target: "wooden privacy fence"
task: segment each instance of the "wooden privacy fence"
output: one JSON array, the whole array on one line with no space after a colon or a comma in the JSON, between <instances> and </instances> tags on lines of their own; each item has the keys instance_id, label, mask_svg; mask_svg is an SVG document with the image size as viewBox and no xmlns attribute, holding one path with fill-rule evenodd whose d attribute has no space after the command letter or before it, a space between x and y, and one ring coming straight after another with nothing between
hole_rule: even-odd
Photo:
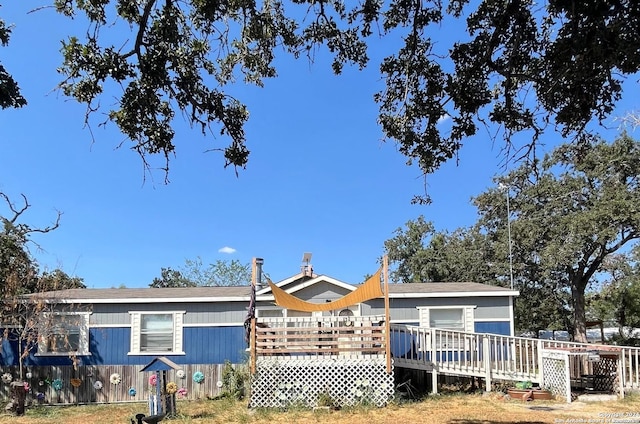
<instances>
[{"instance_id":1,"label":"wooden privacy fence","mask_svg":"<svg viewBox=\"0 0 640 424\"><path fill-rule=\"evenodd\" d=\"M29 384L28 398L35 403L54 404L114 403L123 402L147 402L150 395L154 393L155 387L150 384L149 379L151 372L140 372L144 365L121 365L117 366L79 366L75 369L71 366L49 366L27 367L25 371L31 377L23 379ZM208 365L181 365L181 371L167 371L168 382L175 382L178 388L177 398L194 400L220 395L222 388L224 364L210 364ZM10 385L2 380L0 384L0 401L5 402L11 398ZM2 374L10 374L14 380L19 376L17 367L2 367ZM200 383L194 382L193 375L200 371L205 377ZM111 375L117 375L119 379L119 384L111 384ZM77 388L71 383L78 384Z\"/></svg>"},{"instance_id":2,"label":"wooden privacy fence","mask_svg":"<svg viewBox=\"0 0 640 424\"><path fill-rule=\"evenodd\" d=\"M543 348L583 348L596 350L601 347L610 348L612 346L557 341L490 334L470 333L405 325L392 324L390 328L390 337L391 349L396 366L423 370L433 372L434 382L438 373L474 377L486 378L487 388L490 388L492 379L515 381L530 381L536 383L542 383L541 362ZM640 348L634 347L616 346L620 353L622 380L626 389L640 389Z\"/></svg>"}]
</instances>

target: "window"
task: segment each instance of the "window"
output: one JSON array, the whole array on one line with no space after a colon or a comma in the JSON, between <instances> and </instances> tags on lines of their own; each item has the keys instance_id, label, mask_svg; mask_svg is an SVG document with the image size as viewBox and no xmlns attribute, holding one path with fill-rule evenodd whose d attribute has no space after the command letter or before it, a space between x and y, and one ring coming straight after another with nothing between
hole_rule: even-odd
<instances>
[{"instance_id":1,"label":"window","mask_svg":"<svg viewBox=\"0 0 640 424\"><path fill-rule=\"evenodd\" d=\"M449 306L445 307L439 306L437 307L418 307L419 311L419 316L420 326L425 327L468 332L472 332L474 328L474 312L475 306Z\"/></svg>"},{"instance_id":2,"label":"window","mask_svg":"<svg viewBox=\"0 0 640 424\"><path fill-rule=\"evenodd\" d=\"M169 352L173 351L174 343L174 323L172 314L146 314L141 315L140 336L140 351L162 352L166 351Z\"/></svg>"},{"instance_id":3,"label":"window","mask_svg":"<svg viewBox=\"0 0 640 424\"><path fill-rule=\"evenodd\" d=\"M185 312L174 311L172 312L130 312L132 325L131 330L131 345L130 354L184 354L183 349L183 316Z\"/></svg>"},{"instance_id":4,"label":"window","mask_svg":"<svg viewBox=\"0 0 640 424\"><path fill-rule=\"evenodd\" d=\"M429 315L429 328L437 328L450 330L463 331L465 330L465 326L463 309L459 308L460 309L431 309Z\"/></svg>"},{"instance_id":5,"label":"window","mask_svg":"<svg viewBox=\"0 0 640 424\"><path fill-rule=\"evenodd\" d=\"M81 355L89 355L89 334L88 329L89 317L89 313L54 313L52 314L44 314L41 324L38 348L38 355L68 355L72 354Z\"/></svg>"},{"instance_id":6,"label":"window","mask_svg":"<svg viewBox=\"0 0 640 424\"><path fill-rule=\"evenodd\" d=\"M283 316L283 309L277 308L259 308L261 309L256 309L256 316L260 318L267 318L265 317L274 318L279 318Z\"/></svg>"},{"instance_id":7,"label":"window","mask_svg":"<svg viewBox=\"0 0 640 424\"><path fill-rule=\"evenodd\" d=\"M474 332L474 312L475 306L439 306L437 307L419 307L420 326L460 332ZM436 340L436 349L458 350L463 349L468 349L470 345L468 336L461 333L447 332L437 333ZM429 350L432 348L431 343L431 338L427 338L425 347L420 346L420 350Z\"/></svg>"}]
</instances>

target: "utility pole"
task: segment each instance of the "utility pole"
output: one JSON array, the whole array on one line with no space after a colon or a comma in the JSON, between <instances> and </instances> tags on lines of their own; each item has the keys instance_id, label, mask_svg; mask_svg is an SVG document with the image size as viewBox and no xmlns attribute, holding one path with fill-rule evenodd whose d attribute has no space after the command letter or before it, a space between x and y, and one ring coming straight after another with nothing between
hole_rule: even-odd
<instances>
[{"instance_id":1,"label":"utility pole","mask_svg":"<svg viewBox=\"0 0 640 424\"><path fill-rule=\"evenodd\" d=\"M499 187L501 190L505 190L506 194L507 214L508 239L509 268L510 270L510 287L512 291L514 287L513 272L512 249L511 233L510 216L510 187L502 183L500 183Z\"/></svg>"}]
</instances>

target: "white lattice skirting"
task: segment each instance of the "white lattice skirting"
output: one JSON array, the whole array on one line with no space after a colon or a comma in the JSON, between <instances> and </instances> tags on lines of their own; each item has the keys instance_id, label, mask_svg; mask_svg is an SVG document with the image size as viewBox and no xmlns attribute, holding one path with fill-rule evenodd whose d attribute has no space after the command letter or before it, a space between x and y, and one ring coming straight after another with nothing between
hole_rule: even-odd
<instances>
[{"instance_id":1,"label":"white lattice skirting","mask_svg":"<svg viewBox=\"0 0 640 424\"><path fill-rule=\"evenodd\" d=\"M293 406L314 407L329 401L336 406L350 406L364 404L383 406L393 399L394 391L394 382L393 373L387 374L386 359L379 357L349 359L337 357L329 357L302 359L284 357L259 358L251 387L250 407L266 407L285 408Z\"/></svg>"},{"instance_id":2,"label":"white lattice skirting","mask_svg":"<svg viewBox=\"0 0 640 424\"><path fill-rule=\"evenodd\" d=\"M568 392L570 394L570 387L567 387L568 379L565 368L567 367L566 361L569 359L543 357L542 359L543 373L544 379L542 387L552 392L552 394L566 397Z\"/></svg>"}]
</instances>

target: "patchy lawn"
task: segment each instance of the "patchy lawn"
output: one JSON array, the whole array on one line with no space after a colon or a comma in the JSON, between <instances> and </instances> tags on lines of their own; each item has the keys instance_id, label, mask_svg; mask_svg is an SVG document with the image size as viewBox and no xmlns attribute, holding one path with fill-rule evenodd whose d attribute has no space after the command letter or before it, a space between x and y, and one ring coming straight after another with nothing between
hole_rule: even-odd
<instances>
[{"instance_id":1,"label":"patchy lawn","mask_svg":"<svg viewBox=\"0 0 640 424\"><path fill-rule=\"evenodd\" d=\"M570 404L558 401L538 401L526 402L503 398L500 394L464 394L429 396L420 401L393 403L383 409L365 406L334 411L319 410L315 411L296 409L286 411L272 410L249 410L246 403L227 399L177 402L178 416L162 423L249 423L278 424L300 423L379 424L383 423L404 424L423 423L474 424L515 423L526 424L576 422L597 422L610 423L615 421L640 423L640 395L627 396L624 400L604 402L574 402ZM49 424L55 422L63 424L93 424L130 423L131 418L137 413L147 413L147 404L126 404L29 408L25 416L17 417L7 414L0 415L0 424Z\"/></svg>"}]
</instances>

